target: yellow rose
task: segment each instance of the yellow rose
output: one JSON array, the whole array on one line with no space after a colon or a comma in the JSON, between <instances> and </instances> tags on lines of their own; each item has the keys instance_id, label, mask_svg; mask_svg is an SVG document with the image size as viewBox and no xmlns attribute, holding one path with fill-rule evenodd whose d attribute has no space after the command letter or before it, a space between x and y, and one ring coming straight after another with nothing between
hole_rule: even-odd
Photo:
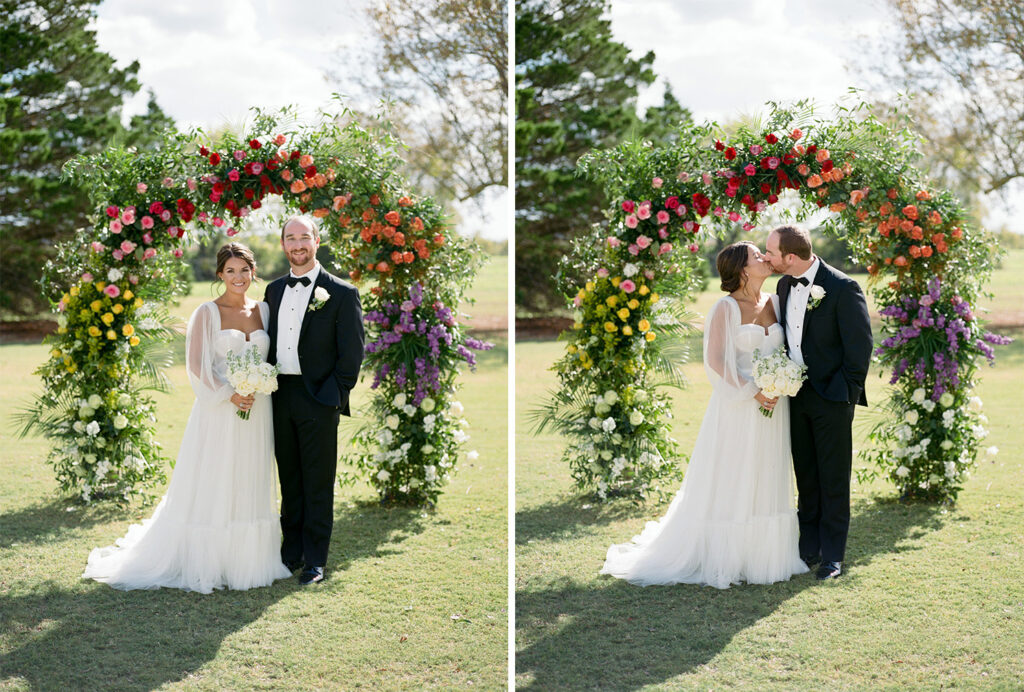
<instances>
[{"instance_id":1,"label":"yellow rose","mask_svg":"<svg viewBox=\"0 0 1024 692\"><path fill-rule=\"evenodd\" d=\"M584 369L590 369L592 365L593 364L589 361L585 361L587 362L582 362L581 365Z\"/></svg>"},{"instance_id":2,"label":"yellow rose","mask_svg":"<svg viewBox=\"0 0 1024 692\"><path fill-rule=\"evenodd\" d=\"M627 308L623 307L617 313L619 318L624 321L629 318L630 312Z\"/></svg>"},{"instance_id":3,"label":"yellow rose","mask_svg":"<svg viewBox=\"0 0 1024 692\"><path fill-rule=\"evenodd\" d=\"M127 301L133 299L134 295L131 290L127 290L121 295L123 296L123 300Z\"/></svg>"},{"instance_id":4,"label":"yellow rose","mask_svg":"<svg viewBox=\"0 0 1024 692\"><path fill-rule=\"evenodd\" d=\"M578 350L577 346L573 344L569 344L567 347L567 352L571 354L575 354Z\"/></svg>"},{"instance_id":5,"label":"yellow rose","mask_svg":"<svg viewBox=\"0 0 1024 692\"><path fill-rule=\"evenodd\" d=\"M627 336L631 336L633 334L633 330L632 329L629 325L625 325L624 327L623 325L622 331L623 335Z\"/></svg>"},{"instance_id":6,"label":"yellow rose","mask_svg":"<svg viewBox=\"0 0 1024 692\"><path fill-rule=\"evenodd\" d=\"M68 294L69 293L66 293L62 295L61 301L66 305L70 302L70 298Z\"/></svg>"},{"instance_id":7,"label":"yellow rose","mask_svg":"<svg viewBox=\"0 0 1024 692\"><path fill-rule=\"evenodd\" d=\"M59 327L57 331L58 334L66 334L69 330L65 327Z\"/></svg>"},{"instance_id":8,"label":"yellow rose","mask_svg":"<svg viewBox=\"0 0 1024 692\"><path fill-rule=\"evenodd\" d=\"M650 300L651 304L657 303L660 299L660 296L656 293L652 293L651 296Z\"/></svg>"},{"instance_id":9,"label":"yellow rose","mask_svg":"<svg viewBox=\"0 0 1024 692\"><path fill-rule=\"evenodd\" d=\"M136 309L141 307L144 303L144 301L140 298L136 298L133 305Z\"/></svg>"},{"instance_id":10,"label":"yellow rose","mask_svg":"<svg viewBox=\"0 0 1024 692\"><path fill-rule=\"evenodd\" d=\"M136 346L140 343L140 339L136 336L132 336L129 340L130 345L132 346Z\"/></svg>"},{"instance_id":11,"label":"yellow rose","mask_svg":"<svg viewBox=\"0 0 1024 692\"><path fill-rule=\"evenodd\" d=\"M99 312L102 308L102 302L99 300L95 300L90 303L90 307L93 312Z\"/></svg>"},{"instance_id":12,"label":"yellow rose","mask_svg":"<svg viewBox=\"0 0 1024 692\"><path fill-rule=\"evenodd\" d=\"M581 322L575 322L574 325L574 330L578 330L583 328L583 323Z\"/></svg>"},{"instance_id":13,"label":"yellow rose","mask_svg":"<svg viewBox=\"0 0 1024 692\"><path fill-rule=\"evenodd\" d=\"M77 286L72 286L69 290L69 292L71 296L78 296L80 292L80 288L76 285Z\"/></svg>"},{"instance_id":14,"label":"yellow rose","mask_svg":"<svg viewBox=\"0 0 1024 692\"><path fill-rule=\"evenodd\" d=\"M109 313L104 313L101 317L101 321L108 326L112 324L115 318L113 314L108 312Z\"/></svg>"},{"instance_id":15,"label":"yellow rose","mask_svg":"<svg viewBox=\"0 0 1024 692\"><path fill-rule=\"evenodd\" d=\"M57 358L61 357L62 353L59 348L54 348L51 352L51 356L55 358Z\"/></svg>"},{"instance_id":16,"label":"yellow rose","mask_svg":"<svg viewBox=\"0 0 1024 692\"><path fill-rule=\"evenodd\" d=\"M112 329L106 331L106 336L108 340L116 340L117 336L116 332Z\"/></svg>"},{"instance_id":17,"label":"yellow rose","mask_svg":"<svg viewBox=\"0 0 1024 692\"><path fill-rule=\"evenodd\" d=\"M618 301L618 300L617 296L609 296L606 300L607 305L610 307L615 307Z\"/></svg>"},{"instance_id":18,"label":"yellow rose","mask_svg":"<svg viewBox=\"0 0 1024 692\"><path fill-rule=\"evenodd\" d=\"M77 366L76 364L72 362L66 366L68 373L73 373L77 371Z\"/></svg>"},{"instance_id":19,"label":"yellow rose","mask_svg":"<svg viewBox=\"0 0 1024 692\"><path fill-rule=\"evenodd\" d=\"M617 328L615 324L609 321L604 323L604 328L608 333L616 332Z\"/></svg>"},{"instance_id":20,"label":"yellow rose","mask_svg":"<svg viewBox=\"0 0 1024 692\"><path fill-rule=\"evenodd\" d=\"M650 292L649 288L645 285L641 285L638 290L638 291L641 296L645 296Z\"/></svg>"},{"instance_id":21,"label":"yellow rose","mask_svg":"<svg viewBox=\"0 0 1024 692\"><path fill-rule=\"evenodd\" d=\"M113 313L118 314L122 313L124 309L123 304L122 306L119 302L118 304L113 305L111 309Z\"/></svg>"},{"instance_id":22,"label":"yellow rose","mask_svg":"<svg viewBox=\"0 0 1024 692\"><path fill-rule=\"evenodd\" d=\"M122 328L122 335L131 337L130 336L134 335L135 331L134 327L130 324L125 324Z\"/></svg>"},{"instance_id":23,"label":"yellow rose","mask_svg":"<svg viewBox=\"0 0 1024 692\"><path fill-rule=\"evenodd\" d=\"M656 336L654 331L648 331L645 335L645 339L649 342L655 340Z\"/></svg>"},{"instance_id":24,"label":"yellow rose","mask_svg":"<svg viewBox=\"0 0 1024 692\"><path fill-rule=\"evenodd\" d=\"M94 285L97 291L100 292L104 289L106 285L103 281L99 281L94 283Z\"/></svg>"},{"instance_id":25,"label":"yellow rose","mask_svg":"<svg viewBox=\"0 0 1024 692\"><path fill-rule=\"evenodd\" d=\"M83 308L79 313L81 318L83 319L87 319L89 318L91 314L89 309L85 308Z\"/></svg>"},{"instance_id":26,"label":"yellow rose","mask_svg":"<svg viewBox=\"0 0 1024 692\"><path fill-rule=\"evenodd\" d=\"M102 333L100 329L94 325L93 325L88 328L88 332L90 336L95 337L99 337Z\"/></svg>"},{"instance_id":27,"label":"yellow rose","mask_svg":"<svg viewBox=\"0 0 1024 692\"><path fill-rule=\"evenodd\" d=\"M650 330L651 326L648 320L642 318L638 325L639 329L643 332L646 332Z\"/></svg>"},{"instance_id":28,"label":"yellow rose","mask_svg":"<svg viewBox=\"0 0 1024 692\"><path fill-rule=\"evenodd\" d=\"M627 305L630 309L634 310L638 308L639 306L639 301L634 298L629 301Z\"/></svg>"},{"instance_id":29,"label":"yellow rose","mask_svg":"<svg viewBox=\"0 0 1024 692\"><path fill-rule=\"evenodd\" d=\"M594 282L590 281L588 281L585 285L585 290L589 292L594 290L595 286Z\"/></svg>"},{"instance_id":30,"label":"yellow rose","mask_svg":"<svg viewBox=\"0 0 1024 692\"><path fill-rule=\"evenodd\" d=\"M613 277L611 280L611 284L615 287L617 288L621 282L621 278L619 277Z\"/></svg>"}]
</instances>

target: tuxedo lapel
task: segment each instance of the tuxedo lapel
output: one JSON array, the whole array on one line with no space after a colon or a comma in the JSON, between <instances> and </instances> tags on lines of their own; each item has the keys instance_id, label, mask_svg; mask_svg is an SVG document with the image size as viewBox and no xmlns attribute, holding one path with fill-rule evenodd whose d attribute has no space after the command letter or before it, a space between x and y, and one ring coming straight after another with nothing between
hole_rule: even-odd
<instances>
[{"instance_id":1,"label":"tuxedo lapel","mask_svg":"<svg viewBox=\"0 0 1024 692\"><path fill-rule=\"evenodd\" d=\"M791 277L784 274L779 280L777 290L780 301L780 310L779 321L784 330L786 325L786 313L789 295L792 284Z\"/></svg>"}]
</instances>

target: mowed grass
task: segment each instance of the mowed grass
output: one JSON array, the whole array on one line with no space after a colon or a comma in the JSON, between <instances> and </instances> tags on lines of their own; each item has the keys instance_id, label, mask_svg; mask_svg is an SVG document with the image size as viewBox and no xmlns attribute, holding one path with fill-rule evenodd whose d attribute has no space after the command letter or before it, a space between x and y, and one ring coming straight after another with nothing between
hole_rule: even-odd
<instances>
[{"instance_id":1,"label":"mowed grass","mask_svg":"<svg viewBox=\"0 0 1024 692\"><path fill-rule=\"evenodd\" d=\"M42 345L0 346L0 436L0 684L0 689L78 690L221 689L498 689L507 681L507 415L508 341L488 334L497 346L481 356L477 373L463 372L460 400L465 404L471 438L464 449L480 452L475 462L461 458L458 471L435 510L381 508L367 485L336 491L335 521L325 584L304 590L292 578L249 592L220 591L207 595L168 590L122 592L79 578L90 549L111 543L153 510L144 506L82 508L59 497L46 458L47 446L41 438L15 439L12 415L38 391L39 380L30 374L47 355ZM174 389L169 395L157 395L159 438L168 456L175 457L193 398L183 368L176 364L169 373ZM505 305L504 258L495 258L478 281L480 304ZM198 288L175 312L185 317L204 297ZM366 379L353 392L357 404L369 396ZM340 435L343 450L351 430L343 424Z\"/></svg>"},{"instance_id":2,"label":"mowed grass","mask_svg":"<svg viewBox=\"0 0 1024 692\"><path fill-rule=\"evenodd\" d=\"M639 507L623 500L602 505L576 492L561 456L563 442L554 435L532 436L529 413L558 382L548 368L562 354L562 344L549 341L516 344L516 683L522 689L725 689L776 690L809 689L1024 689L1024 584L1020 564L1024 542L1024 439L1019 426L1019 398L1024 376L1024 344L1019 341L1000 349L996 367L983 369L978 394L984 401L991 433L985 444L1000 448L995 460L980 462L954 508L898 503L893 488L881 480L866 485L853 482L853 515L844 577L821 585L809 573L772 586L742 585L724 591L692 585L640 588L599 574L609 544L625 542L665 511L668 503L653 501ZM692 387L674 394L673 435L687 453L691 451L711 392L699 361L699 342L692 363L686 366ZM1015 253L992 282L998 291L1020 292L1021 253ZM868 401L882 401L886 379L875 369L868 381ZM860 408L853 428L861 445L875 413ZM996 293L996 303L1018 307Z\"/></svg>"}]
</instances>

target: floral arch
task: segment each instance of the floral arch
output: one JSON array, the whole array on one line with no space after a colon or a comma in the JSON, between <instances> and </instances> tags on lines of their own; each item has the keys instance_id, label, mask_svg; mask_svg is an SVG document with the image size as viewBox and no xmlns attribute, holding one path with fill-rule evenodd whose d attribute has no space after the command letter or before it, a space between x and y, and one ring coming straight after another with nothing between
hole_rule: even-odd
<instances>
[{"instance_id":1,"label":"floral arch","mask_svg":"<svg viewBox=\"0 0 1024 692\"><path fill-rule=\"evenodd\" d=\"M646 495L679 476L676 444L668 434L669 398L655 387L680 381L686 334L693 330L683 304L701 286L699 246L732 223L749 231L786 190L796 191L801 219L826 206L832 213L824 224L825 233L845 241L855 261L867 267L871 288L883 322L875 360L891 370L887 402L870 436L871 448L860 453L871 463L861 477L887 476L905 496L937 501L954 501L978 454L985 432L980 400L972 392L980 359L993 359L992 345L1007 341L982 329L973 311L991 269L996 247L984 230L974 228L953 193L934 189L914 166L916 138L909 131L893 132L860 107L854 111L840 109L833 120L814 119L812 108L802 101L789 109L772 104L764 123L742 127L728 137L711 123L686 129L671 147L636 141L586 156L580 163L582 173L602 183L613 205L606 223L578 242L562 273L563 289L572 299L576 320L563 357L554 365L562 385L538 414L539 428L551 426L570 440L564 455L579 489L594 489L602 499L612 494Z\"/></svg>"},{"instance_id":2,"label":"floral arch","mask_svg":"<svg viewBox=\"0 0 1024 692\"><path fill-rule=\"evenodd\" d=\"M184 292L182 246L223 233L232 237L268 196L280 196L288 211L308 213L320 219L323 242L332 248L339 269L354 281L373 284L364 298L367 344L364 370L372 375L373 394L365 425L356 433L351 461L385 501L435 503L454 468L460 444L467 439L455 382L460 363L476 364L471 350L490 347L465 335L455 311L482 258L477 247L448 230L440 205L409 190L399 174L398 142L385 131L374 133L327 116L317 125L284 129L278 118L258 111L249 130L241 140L227 134L215 147L196 133L168 133L162 146L151 153L112 148L101 154L74 160L65 167L66 178L84 187L96 209L94 226L80 229L74 241L59 247L57 259L48 265L42 283L58 314L59 329L47 339L51 358L38 369L45 389L25 416L25 432L36 428L53 442L49 458L62 490L90 501L102 498L127 499L165 480L160 445L154 440L154 401L146 392L165 383L161 370L171 363L166 345L177 335L162 303Z\"/></svg>"}]
</instances>

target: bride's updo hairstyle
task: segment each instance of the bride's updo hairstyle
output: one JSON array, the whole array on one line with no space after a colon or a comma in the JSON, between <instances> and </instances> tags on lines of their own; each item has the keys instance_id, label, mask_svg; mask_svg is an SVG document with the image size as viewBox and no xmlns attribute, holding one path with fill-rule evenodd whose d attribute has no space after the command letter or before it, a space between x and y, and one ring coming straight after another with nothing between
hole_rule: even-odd
<instances>
[{"instance_id":1,"label":"bride's updo hairstyle","mask_svg":"<svg viewBox=\"0 0 1024 692\"><path fill-rule=\"evenodd\" d=\"M239 258L246 262L253 275L253 280L256 281L256 271L257 267L254 255L251 249L239 242L229 242L221 247L217 253L216 274L219 276L223 271L227 261L232 258Z\"/></svg>"},{"instance_id":2,"label":"bride's updo hairstyle","mask_svg":"<svg viewBox=\"0 0 1024 692\"><path fill-rule=\"evenodd\" d=\"M721 282L721 291L731 293L741 288L743 271L748 261L748 247L756 247L751 241L740 241L724 248L717 254L716 264Z\"/></svg>"}]
</instances>

